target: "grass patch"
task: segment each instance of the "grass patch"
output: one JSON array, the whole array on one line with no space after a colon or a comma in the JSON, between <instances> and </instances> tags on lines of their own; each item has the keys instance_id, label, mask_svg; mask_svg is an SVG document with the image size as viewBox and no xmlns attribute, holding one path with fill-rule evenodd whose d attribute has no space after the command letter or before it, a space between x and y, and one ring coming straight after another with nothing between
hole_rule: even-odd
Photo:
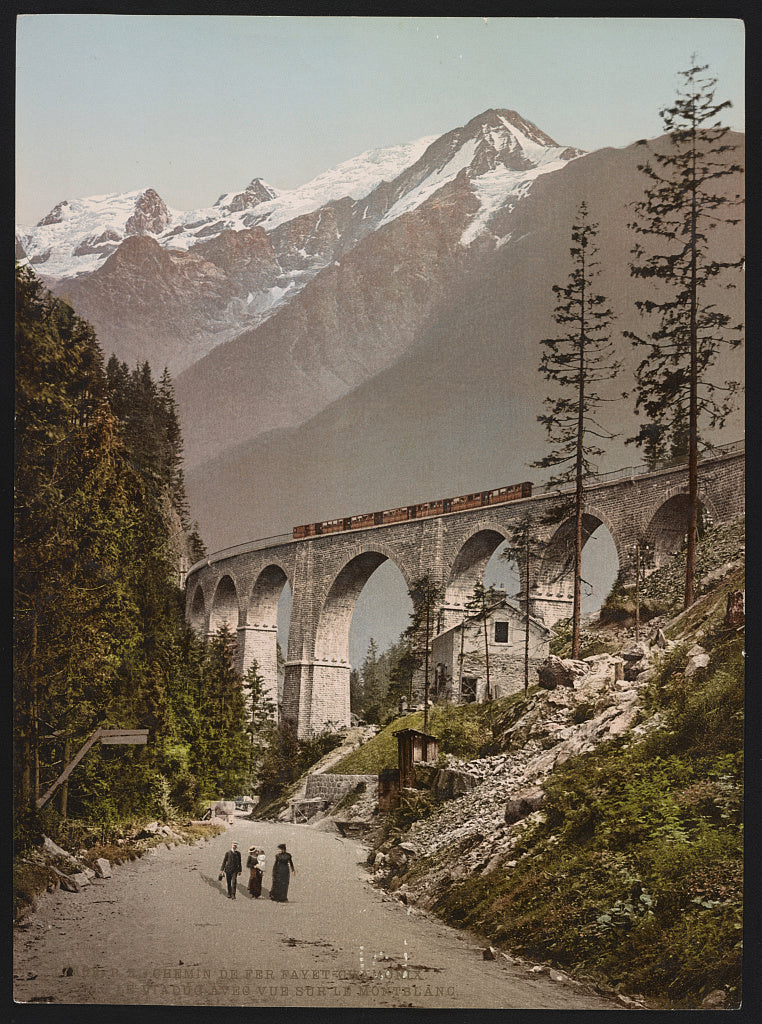
<instances>
[{"instance_id":1,"label":"grass patch","mask_svg":"<svg viewBox=\"0 0 762 1024\"><path fill-rule=\"evenodd\" d=\"M470 760L500 750L498 739L504 728L505 719L511 716L515 709L523 707L525 700L523 691L489 703L454 705L433 705L429 710L427 731L438 738L439 755L449 754L462 760ZM398 743L394 733L404 729L423 731L423 712L419 711L398 718L387 725L375 736L339 761L332 769L336 774L353 774L374 775L386 768L396 768L398 764ZM538 688L533 686L529 691L530 695Z\"/></svg>"}]
</instances>

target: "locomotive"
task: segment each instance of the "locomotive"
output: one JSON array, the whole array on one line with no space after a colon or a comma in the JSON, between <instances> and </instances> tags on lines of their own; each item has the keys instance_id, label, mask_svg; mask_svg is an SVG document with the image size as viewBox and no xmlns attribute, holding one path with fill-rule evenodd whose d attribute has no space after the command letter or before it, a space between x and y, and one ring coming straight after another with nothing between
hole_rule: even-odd
<instances>
[{"instance_id":1,"label":"locomotive","mask_svg":"<svg viewBox=\"0 0 762 1024\"><path fill-rule=\"evenodd\" d=\"M441 498L437 500L400 507L388 510L359 514L293 527L293 539L299 539L394 523L498 504L532 496L532 482L522 483L450 498Z\"/></svg>"}]
</instances>

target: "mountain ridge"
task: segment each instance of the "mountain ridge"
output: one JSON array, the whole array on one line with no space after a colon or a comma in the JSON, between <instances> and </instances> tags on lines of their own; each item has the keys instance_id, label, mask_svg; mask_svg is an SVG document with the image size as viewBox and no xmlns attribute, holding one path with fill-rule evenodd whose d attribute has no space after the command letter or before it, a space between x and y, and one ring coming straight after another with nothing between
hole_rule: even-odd
<instances>
[{"instance_id":1,"label":"mountain ridge","mask_svg":"<svg viewBox=\"0 0 762 1024\"><path fill-rule=\"evenodd\" d=\"M512 236L503 246L488 253L455 288L401 356L298 426L244 441L189 468L186 477L191 503L198 510L201 530L211 550L257 537L288 532L296 524L463 493L541 476L529 464L541 455L546 435L536 419L545 387L538 372L541 339L558 333L552 317L555 300L551 286L569 276L568 237L580 201L598 189L590 216L600 221L601 291L609 296L619 317L614 330L642 326L633 304L638 288L629 276L626 257L631 243L628 202L644 187L637 166L643 152L636 145L624 150L607 148L568 164L560 175L546 176L532 193L503 214L500 230ZM620 437L609 443L599 468L602 472L641 462L640 452L623 444L635 431L636 419L629 402L613 406ZM717 444L743 436L743 417L739 410L722 434L707 435ZM743 289L728 293L712 292L738 316L743 317ZM724 360L719 372L743 376L743 356L740 350ZM742 228L736 224L722 235L722 252L742 245ZM620 345L628 373L637 357L630 345ZM627 377L611 388L615 397L631 382Z\"/></svg>"},{"instance_id":2,"label":"mountain ridge","mask_svg":"<svg viewBox=\"0 0 762 1024\"><path fill-rule=\"evenodd\" d=\"M175 374L243 331L256 329L292 301L315 276L375 231L418 207L465 169L471 182L497 170L505 179L500 189L472 190L476 203L489 206L471 229L468 245L486 231L495 203L522 185L521 178L531 172L546 173L582 151L554 146L550 138L514 112L490 110L439 138L429 136L400 146L368 151L290 192L280 192L256 177L243 191L222 193L212 208L184 213L171 210L154 190L62 202L32 229L19 229L16 242L48 284L93 323L105 346L127 361L146 359L168 365ZM233 279L208 247L211 240L259 227L265 231L273 250L262 267L252 258ZM154 238L171 256L162 269L160 310L150 308L154 279L145 277L141 259L128 269L126 256L137 251L129 244L120 264L125 286L117 289L109 262L132 235Z\"/></svg>"}]
</instances>

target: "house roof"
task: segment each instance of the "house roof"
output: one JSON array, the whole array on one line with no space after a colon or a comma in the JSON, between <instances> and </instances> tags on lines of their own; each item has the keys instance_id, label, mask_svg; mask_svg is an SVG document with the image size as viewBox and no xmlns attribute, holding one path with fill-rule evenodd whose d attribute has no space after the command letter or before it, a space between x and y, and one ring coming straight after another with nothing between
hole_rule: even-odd
<instances>
[{"instance_id":1,"label":"house roof","mask_svg":"<svg viewBox=\"0 0 762 1024\"><path fill-rule=\"evenodd\" d=\"M523 612L519 605L513 601L507 598L503 598L487 608L490 616L499 609L504 608L515 613L523 619ZM465 617L462 621L435 635L434 640L453 632L458 631L462 628L464 622L470 625L478 621L477 616L470 615ZM531 615L529 617L530 624L540 631L546 634L551 634L553 631L540 620Z\"/></svg>"},{"instance_id":2,"label":"house roof","mask_svg":"<svg viewBox=\"0 0 762 1024\"><path fill-rule=\"evenodd\" d=\"M404 736L408 735L415 736L438 742L438 738L429 734L424 733L417 730L408 728L408 729L399 730L392 733L393 736Z\"/></svg>"}]
</instances>

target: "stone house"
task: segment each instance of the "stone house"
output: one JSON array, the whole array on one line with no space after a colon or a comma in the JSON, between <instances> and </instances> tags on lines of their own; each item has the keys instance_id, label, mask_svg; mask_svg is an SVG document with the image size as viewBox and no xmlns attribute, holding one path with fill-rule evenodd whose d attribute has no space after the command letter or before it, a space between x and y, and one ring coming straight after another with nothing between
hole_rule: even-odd
<instances>
[{"instance_id":1,"label":"stone house","mask_svg":"<svg viewBox=\"0 0 762 1024\"><path fill-rule=\"evenodd\" d=\"M455 703L482 702L486 699L486 664L484 634L484 622L470 616L433 637L431 649L431 661L434 667L430 698ZM508 598L501 598L489 611L487 622L488 651L490 684L493 700L523 690L526 622L521 608ZM529 624L529 659L530 685L536 681L536 670L548 655L552 630L530 615Z\"/></svg>"}]
</instances>

